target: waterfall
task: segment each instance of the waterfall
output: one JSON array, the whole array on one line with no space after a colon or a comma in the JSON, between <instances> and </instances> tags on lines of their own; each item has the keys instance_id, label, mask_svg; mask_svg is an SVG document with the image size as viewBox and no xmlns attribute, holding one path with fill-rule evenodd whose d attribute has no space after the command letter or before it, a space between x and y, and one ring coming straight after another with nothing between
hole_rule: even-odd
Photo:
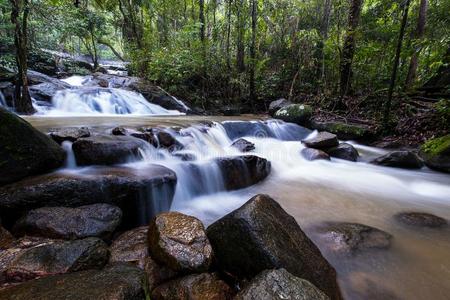
<instances>
[{"instance_id":1,"label":"waterfall","mask_svg":"<svg viewBox=\"0 0 450 300\"><path fill-rule=\"evenodd\" d=\"M77 165L74 153L72 148L72 144L74 143L68 141L64 141L61 146L66 152L66 159L64 167L68 169L76 169L77 167Z\"/></svg>"},{"instance_id":2,"label":"waterfall","mask_svg":"<svg viewBox=\"0 0 450 300\"><path fill-rule=\"evenodd\" d=\"M7 108L7 105L6 100L2 92L0 90L0 106Z\"/></svg>"}]
</instances>

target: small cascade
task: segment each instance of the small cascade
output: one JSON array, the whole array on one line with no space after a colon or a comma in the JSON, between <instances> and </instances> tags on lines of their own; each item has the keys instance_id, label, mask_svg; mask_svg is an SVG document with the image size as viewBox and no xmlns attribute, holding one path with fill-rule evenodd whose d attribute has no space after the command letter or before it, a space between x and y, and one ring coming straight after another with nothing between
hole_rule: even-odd
<instances>
[{"instance_id":1,"label":"small cascade","mask_svg":"<svg viewBox=\"0 0 450 300\"><path fill-rule=\"evenodd\" d=\"M92 76L83 76L76 75L60 80L67 83L72 86L76 87L80 87L84 85L89 82L92 78Z\"/></svg>"},{"instance_id":2,"label":"small cascade","mask_svg":"<svg viewBox=\"0 0 450 300\"><path fill-rule=\"evenodd\" d=\"M8 108L5 97L4 96L2 92L0 90L0 106L5 107L3 108Z\"/></svg>"},{"instance_id":3,"label":"small cascade","mask_svg":"<svg viewBox=\"0 0 450 300\"><path fill-rule=\"evenodd\" d=\"M76 169L77 167L77 165L74 153L72 147L72 145L73 143L69 141L64 141L61 146L66 152L66 160L64 166L64 168L69 169Z\"/></svg>"}]
</instances>

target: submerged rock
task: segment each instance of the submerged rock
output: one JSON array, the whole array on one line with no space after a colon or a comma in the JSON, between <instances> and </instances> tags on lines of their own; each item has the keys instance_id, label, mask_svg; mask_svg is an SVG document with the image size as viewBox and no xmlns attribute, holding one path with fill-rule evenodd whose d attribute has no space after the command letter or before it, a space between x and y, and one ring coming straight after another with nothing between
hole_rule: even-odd
<instances>
[{"instance_id":1,"label":"submerged rock","mask_svg":"<svg viewBox=\"0 0 450 300\"><path fill-rule=\"evenodd\" d=\"M338 145L338 146L327 149L326 148L326 153L332 157L333 157L345 160L356 162L359 156L359 154L357 150L350 144L346 143L342 143Z\"/></svg>"},{"instance_id":2,"label":"submerged rock","mask_svg":"<svg viewBox=\"0 0 450 300\"><path fill-rule=\"evenodd\" d=\"M134 159L140 155L139 150L145 148L146 146L145 142L137 138L126 136L108 136L94 136L87 138L78 139L72 146L75 156L78 165L110 165L128 162L130 159Z\"/></svg>"},{"instance_id":3,"label":"submerged rock","mask_svg":"<svg viewBox=\"0 0 450 300\"><path fill-rule=\"evenodd\" d=\"M207 234L212 245L218 265L222 271L230 273L240 278L252 278L266 269L283 268L295 276L308 280L320 289L332 299L341 299L340 291L336 279L336 271L322 255L320 251L301 229L293 217L286 213L276 201L266 195L257 195L241 207L220 219L208 227Z\"/></svg>"},{"instance_id":4,"label":"submerged rock","mask_svg":"<svg viewBox=\"0 0 450 300\"><path fill-rule=\"evenodd\" d=\"M109 238L121 222L122 212L118 207L107 204L92 204L94 205L82 206L77 208L59 207L45 207L29 211L26 215L19 220L14 227L14 232L19 235L34 235L52 238L67 239L79 239L89 237L99 237L105 239Z\"/></svg>"},{"instance_id":5,"label":"submerged rock","mask_svg":"<svg viewBox=\"0 0 450 300\"><path fill-rule=\"evenodd\" d=\"M310 128L320 131L324 131L332 133L336 135L339 139L346 140L363 140L372 138L375 134L368 126L359 124L355 124L340 122L323 122L313 121Z\"/></svg>"},{"instance_id":6,"label":"submerged rock","mask_svg":"<svg viewBox=\"0 0 450 300\"><path fill-rule=\"evenodd\" d=\"M176 271L193 272L200 272L208 270L212 260L212 248L206 235L204 227L200 220L190 216L175 212L170 212L157 215L150 223L148 234L149 238L149 248L152 257L160 263Z\"/></svg>"},{"instance_id":7,"label":"submerged rock","mask_svg":"<svg viewBox=\"0 0 450 300\"><path fill-rule=\"evenodd\" d=\"M329 297L308 281L295 276L291 274L284 269L279 269L277 270L267 270L260 273L246 286L236 295L235 300L261 300L290 299L313 300L327 300Z\"/></svg>"},{"instance_id":8,"label":"submerged rock","mask_svg":"<svg viewBox=\"0 0 450 300\"><path fill-rule=\"evenodd\" d=\"M305 125L309 124L313 111L312 107L308 105L302 104L291 104L280 109L276 112L274 116L276 119L280 119L286 122L295 123L299 125Z\"/></svg>"},{"instance_id":9,"label":"submerged rock","mask_svg":"<svg viewBox=\"0 0 450 300\"><path fill-rule=\"evenodd\" d=\"M152 299L159 300L188 299L191 300L231 300L233 295L233 290L215 274L201 273L203 274L195 274L170 281L156 288L151 294Z\"/></svg>"},{"instance_id":10,"label":"submerged rock","mask_svg":"<svg viewBox=\"0 0 450 300\"><path fill-rule=\"evenodd\" d=\"M353 254L357 252L372 249L386 249L390 247L392 236L388 233L373 227L361 224L351 223L330 222L323 225L318 228L319 236L326 244L329 248L330 251L341 253Z\"/></svg>"},{"instance_id":11,"label":"submerged rock","mask_svg":"<svg viewBox=\"0 0 450 300\"><path fill-rule=\"evenodd\" d=\"M423 167L423 164L416 154L410 151L395 151L382 156L371 161L372 164L389 167L399 168L412 169L419 169Z\"/></svg>"},{"instance_id":12,"label":"submerged rock","mask_svg":"<svg viewBox=\"0 0 450 300\"><path fill-rule=\"evenodd\" d=\"M0 107L0 186L6 184L14 182L27 176L44 173L61 166L64 162L66 154L61 147L47 136L34 128L28 123L19 117Z\"/></svg>"},{"instance_id":13,"label":"submerged rock","mask_svg":"<svg viewBox=\"0 0 450 300\"><path fill-rule=\"evenodd\" d=\"M178 274L167 267L159 265L150 256L148 248L148 226L142 226L126 232L119 236L112 244L110 250L111 251L110 262L125 262L133 264L145 271L148 281L148 287L150 291L158 285L176 276Z\"/></svg>"},{"instance_id":14,"label":"submerged rock","mask_svg":"<svg viewBox=\"0 0 450 300\"><path fill-rule=\"evenodd\" d=\"M321 150L310 148L305 148L301 150L301 154L305 159L309 161L320 160L330 160L330 156L328 154Z\"/></svg>"},{"instance_id":15,"label":"submerged rock","mask_svg":"<svg viewBox=\"0 0 450 300\"><path fill-rule=\"evenodd\" d=\"M427 141L421 148L419 154L424 161L427 166L432 169L443 172L450 173L450 135L438 138Z\"/></svg>"},{"instance_id":16,"label":"submerged rock","mask_svg":"<svg viewBox=\"0 0 450 300\"><path fill-rule=\"evenodd\" d=\"M236 148L237 149L242 152L249 152L254 150L255 148L255 147L254 143L248 141L248 140L241 138L233 142L231 146Z\"/></svg>"},{"instance_id":17,"label":"submerged rock","mask_svg":"<svg viewBox=\"0 0 450 300\"><path fill-rule=\"evenodd\" d=\"M333 134L328 132L319 132L315 137L306 139L302 141L307 147L322 150L329 148L338 146L339 142L336 135Z\"/></svg>"},{"instance_id":18,"label":"submerged rock","mask_svg":"<svg viewBox=\"0 0 450 300\"><path fill-rule=\"evenodd\" d=\"M154 135L156 139L156 146L167 149L171 151L181 150L184 146L179 142L169 133L163 130L155 128L154 127L151 131Z\"/></svg>"},{"instance_id":19,"label":"submerged rock","mask_svg":"<svg viewBox=\"0 0 450 300\"><path fill-rule=\"evenodd\" d=\"M220 158L216 160L221 172L224 182L225 189L230 190L235 190L247 187L257 183L265 179L270 174L271 168L271 163L267 160L257 156L250 155L246 156L225 158Z\"/></svg>"},{"instance_id":20,"label":"submerged rock","mask_svg":"<svg viewBox=\"0 0 450 300\"><path fill-rule=\"evenodd\" d=\"M448 224L447 220L432 214L421 212L403 212L395 215L394 218L399 222L406 225L420 227L438 228L447 226Z\"/></svg>"},{"instance_id":21,"label":"submerged rock","mask_svg":"<svg viewBox=\"0 0 450 300\"><path fill-rule=\"evenodd\" d=\"M0 299L5 300L25 300L36 299L34 300L65 299L90 300L95 299L134 300L143 300L148 299L145 283L145 273L140 269L128 264L114 264L102 270L91 270L61 275L51 276L29 281L25 283L0 290Z\"/></svg>"},{"instance_id":22,"label":"submerged rock","mask_svg":"<svg viewBox=\"0 0 450 300\"><path fill-rule=\"evenodd\" d=\"M52 139L59 144L61 144L65 141L75 142L77 140L81 138L83 138L90 137L90 133L89 129L85 127L80 127L82 128L68 128L50 132L49 134Z\"/></svg>"},{"instance_id":23,"label":"submerged rock","mask_svg":"<svg viewBox=\"0 0 450 300\"><path fill-rule=\"evenodd\" d=\"M7 264L2 264L2 272L6 281L19 282L29 280L33 278L78 271L95 268L101 268L108 262L109 252L107 245L99 239L95 238L87 238L87 239L63 242L59 241L54 241L38 246L25 249L16 248L6 250L2 255L2 262L9 255L15 257Z\"/></svg>"},{"instance_id":24,"label":"submerged rock","mask_svg":"<svg viewBox=\"0 0 450 300\"><path fill-rule=\"evenodd\" d=\"M269 109L268 111L269 115L273 117L277 111L287 106L292 104L292 102L286 99L282 98L271 102L269 105Z\"/></svg>"}]
</instances>

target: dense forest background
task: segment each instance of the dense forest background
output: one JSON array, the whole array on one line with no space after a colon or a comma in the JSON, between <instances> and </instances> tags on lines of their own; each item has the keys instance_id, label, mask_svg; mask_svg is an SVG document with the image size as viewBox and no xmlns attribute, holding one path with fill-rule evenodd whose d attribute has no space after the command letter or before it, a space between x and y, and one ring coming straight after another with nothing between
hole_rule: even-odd
<instances>
[{"instance_id":1,"label":"dense forest background","mask_svg":"<svg viewBox=\"0 0 450 300\"><path fill-rule=\"evenodd\" d=\"M0 0L0 64L12 67L16 65L14 46L15 27L11 12L16 10L27 31L28 60L43 54L42 48L79 55L89 55L97 68L100 58L129 61L130 74L146 78L170 92L204 109L213 109L219 106L239 107L243 111L264 111L271 100L284 97L294 102L310 102L328 114L341 110L348 116L356 115L361 120L369 118L389 122L383 112L402 108L402 114L416 111L426 104L410 101L415 100L430 102L418 90L445 68L450 60L450 1L444 0L202 0L77 0L73 1L55 0ZM433 98L433 108L449 117L448 99L447 90Z\"/></svg>"}]
</instances>

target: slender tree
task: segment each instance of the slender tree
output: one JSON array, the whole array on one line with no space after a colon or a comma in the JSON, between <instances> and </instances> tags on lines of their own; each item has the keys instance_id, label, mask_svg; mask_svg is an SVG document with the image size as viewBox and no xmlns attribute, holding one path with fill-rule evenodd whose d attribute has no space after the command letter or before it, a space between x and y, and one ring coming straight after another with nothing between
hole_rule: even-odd
<instances>
[{"instance_id":1,"label":"slender tree","mask_svg":"<svg viewBox=\"0 0 450 300\"><path fill-rule=\"evenodd\" d=\"M249 84L250 100L252 107L256 98L255 76L256 62L256 46L257 24L257 15L258 5L257 0L251 0L251 8L252 32L250 48L250 54L249 77Z\"/></svg>"},{"instance_id":2,"label":"slender tree","mask_svg":"<svg viewBox=\"0 0 450 300\"><path fill-rule=\"evenodd\" d=\"M245 0L238 0L240 1L236 1L237 11L237 24L236 28L237 32L236 51L236 67L239 73L243 73L245 70L245 47L244 43L245 29L245 16L242 12L243 9L245 4Z\"/></svg>"},{"instance_id":3,"label":"slender tree","mask_svg":"<svg viewBox=\"0 0 450 300\"><path fill-rule=\"evenodd\" d=\"M18 72L16 79L15 95L14 95L16 111L20 113L31 114L35 112L35 111L32 105L31 97L29 93L27 74L27 57L28 51L27 49L28 45L27 30L29 10L29 4L28 0L10 0L12 8L11 15L11 21L14 26L14 42L16 50L16 60Z\"/></svg>"}]
</instances>

